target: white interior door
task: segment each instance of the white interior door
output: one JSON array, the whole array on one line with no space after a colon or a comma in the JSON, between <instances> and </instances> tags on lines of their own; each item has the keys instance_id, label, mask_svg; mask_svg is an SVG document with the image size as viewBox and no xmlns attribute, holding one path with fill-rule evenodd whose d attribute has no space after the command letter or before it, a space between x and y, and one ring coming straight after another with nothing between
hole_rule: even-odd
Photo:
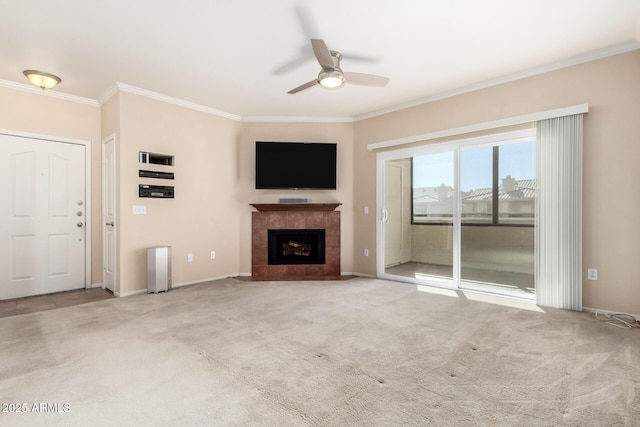
<instances>
[{"instance_id":1,"label":"white interior door","mask_svg":"<svg viewBox=\"0 0 640 427\"><path fill-rule=\"evenodd\" d=\"M103 141L103 249L103 282L105 287L115 293L117 292L116 287L116 234L115 230L116 224L116 168L115 145L115 137L110 137Z\"/></svg>"},{"instance_id":2,"label":"white interior door","mask_svg":"<svg viewBox=\"0 0 640 427\"><path fill-rule=\"evenodd\" d=\"M0 135L0 193L0 199L4 201L0 206L0 299L6 299L76 289L85 287L85 232L86 227L85 182L85 145L55 142L18 136Z\"/></svg>"}]
</instances>

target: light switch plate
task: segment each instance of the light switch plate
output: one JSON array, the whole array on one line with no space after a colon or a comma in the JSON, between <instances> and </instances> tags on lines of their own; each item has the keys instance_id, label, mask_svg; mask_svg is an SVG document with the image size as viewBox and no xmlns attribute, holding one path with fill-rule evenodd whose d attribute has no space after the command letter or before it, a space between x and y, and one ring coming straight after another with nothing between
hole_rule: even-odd
<instances>
[{"instance_id":1,"label":"light switch plate","mask_svg":"<svg viewBox=\"0 0 640 427\"><path fill-rule=\"evenodd\" d=\"M132 211L133 214L136 215L145 215L147 212L146 206L142 205L134 205Z\"/></svg>"}]
</instances>

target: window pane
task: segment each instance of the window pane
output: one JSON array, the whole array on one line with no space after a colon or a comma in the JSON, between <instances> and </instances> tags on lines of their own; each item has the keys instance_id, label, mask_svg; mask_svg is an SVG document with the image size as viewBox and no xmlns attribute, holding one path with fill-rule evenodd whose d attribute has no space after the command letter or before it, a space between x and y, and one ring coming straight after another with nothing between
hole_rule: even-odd
<instances>
[{"instance_id":1,"label":"window pane","mask_svg":"<svg viewBox=\"0 0 640 427\"><path fill-rule=\"evenodd\" d=\"M533 225L534 221L536 184L535 169L535 141L525 142L499 146L499 175L500 179L499 190L499 223L506 224L522 224Z\"/></svg>"},{"instance_id":2,"label":"window pane","mask_svg":"<svg viewBox=\"0 0 640 427\"><path fill-rule=\"evenodd\" d=\"M486 147L463 151L460 153L461 187L462 208L461 219L462 223L468 224L481 223L492 223L493 203L493 190L492 186L493 168L493 147Z\"/></svg>"},{"instance_id":3,"label":"window pane","mask_svg":"<svg viewBox=\"0 0 640 427\"><path fill-rule=\"evenodd\" d=\"M455 198L454 193L454 152L447 152L413 157L412 169L413 191L413 223L453 223L453 210Z\"/></svg>"}]
</instances>

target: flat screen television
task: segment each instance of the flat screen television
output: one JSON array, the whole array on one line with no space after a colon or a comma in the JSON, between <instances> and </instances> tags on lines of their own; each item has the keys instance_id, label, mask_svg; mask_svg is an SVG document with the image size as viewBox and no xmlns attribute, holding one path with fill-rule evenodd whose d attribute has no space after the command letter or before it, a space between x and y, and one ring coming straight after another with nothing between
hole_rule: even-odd
<instances>
[{"instance_id":1,"label":"flat screen television","mask_svg":"<svg viewBox=\"0 0 640 427\"><path fill-rule=\"evenodd\" d=\"M333 143L272 142L256 141L255 173L256 178L255 185L256 189L336 189L337 153L337 144Z\"/></svg>"}]
</instances>

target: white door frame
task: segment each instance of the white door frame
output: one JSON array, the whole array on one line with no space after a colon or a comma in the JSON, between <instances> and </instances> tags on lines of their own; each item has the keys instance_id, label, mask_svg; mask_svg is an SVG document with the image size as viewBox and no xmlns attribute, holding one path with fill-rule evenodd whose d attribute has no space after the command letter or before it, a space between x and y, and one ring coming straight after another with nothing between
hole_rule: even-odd
<instances>
[{"instance_id":1,"label":"white door frame","mask_svg":"<svg viewBox=\"0 0 640 427\"><path fill-rule=\"evenodd\" d=\"M65 143L85 146L85 227L85 288L89 288L93 287L91 270L92 262L92 232L92 215L91 208L92 204L91 193L91 150L92 146L90 141L86 140L74 139L62 137L4 129L0 129L0 134L10 136L34 139L46 141L54 143ZM97 283L96 287L101 286Z\"/></svg>"},{"instance_id":2,"label":"white door frame","mask_svg":"<svg viewBox=\"0 0 640 427\"><path fill-rule=\"evenodd\" d=\"M398 205L393 207L387 206L387 190L389 183L389 177L385 175L385 216L384 221L387 225L390 218L391 219L397 221L400 225L399 239L400 237L399 247L395 248L396 252L389 256L393 245L385 246L384 263L386 269L389 266L402 263L403 259L404 245L405 242L403 230L404 231L402 220L403 220L402 214L404 207L402 199L404 195L402 191L403 187L404 171L402 166L398 164L388 163L384 166L388 169L384 173L390 172L389 168L394 168L398 171L400 178L400 188L397 195L400 199ZM395 232L390 232L385 224L385 243L389 243L386 238L393 236Z\"/></svg>"},{"instance_id":3,"label":"white door frame","mask_svg":"<svg viewBox=\"0 0 640 427\"><path fill-rule=\"evenodd\" d=\"M117 145L116 134L114 133L102 140L101 145L101 157L102 173L101 177L102 193L101 223L102 241L102 249L103 253L102 258L102 274L103 288L106 287L104 258L105 254L106 232L106 225L104 222L106 201L105 203L106 193L106 185L104 169L105 147L108 142L113 141L114 159L114 168L116 172L113 177L113 191L117 193L114 195L113 218L114 224L115 222L114 231L119 226L117 188ZM114 287L113 291L114 295L119 295L120 289L118 279L118 244L117 242L118 238L116 233L116 241L113 248L115 260L113 265L114 277Z\"/></svg>"},{"instance_id":4,"label":"white door frame","mask_svg":"<svg viewBox=\"0 0 640 427\"><path fill-rule=\"evenodd\" d=\"M454 165L458 163L456 145L458 141L439 143L413 147L409 147L377 153L376 160L376 201L377 205L376 214L376 253L377 257L376 264L377 278L395 280L450 289L458 289L457 284L459 280L455 261L459 259L459 246L455 243L458 238L458 232L455 225L453 231L453 259L454 265L452 278L429 278L427 282L421 279L417 279L392 275L385 272L384 257L385 243L384 239L385 193L385 166L387 161L408 158L418 155L453 151L455 156ZM454 202L453 211L454 219L458 217L458 204ZM458 175L456 170L454 176L454 187L458 189Z\"/></svg>"}]
</instances>

